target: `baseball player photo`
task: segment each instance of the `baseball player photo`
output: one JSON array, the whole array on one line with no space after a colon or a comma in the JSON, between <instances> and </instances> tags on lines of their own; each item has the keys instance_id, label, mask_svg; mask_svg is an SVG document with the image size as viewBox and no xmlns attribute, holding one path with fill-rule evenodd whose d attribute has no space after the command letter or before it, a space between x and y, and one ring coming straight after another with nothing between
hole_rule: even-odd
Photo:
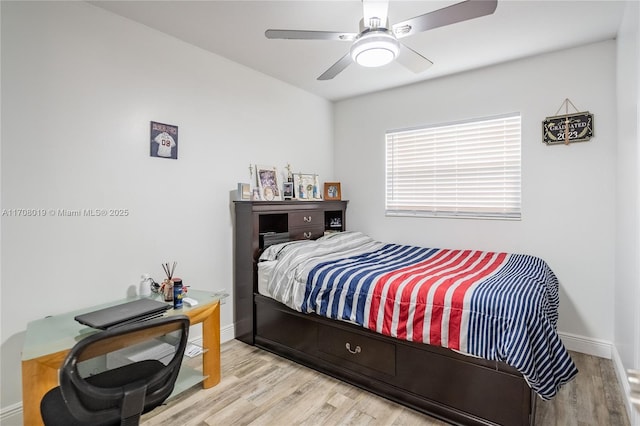
<instances>
[{"instance_id":1,"label":"baseball player photo","mask_svg":"<svg viewBox=\"0 0 640 426\"><path fill-rule=\"evenodd\" d=\"M151 129L150 156L155 157L173 159L178 159L178 126L170 125L151 121L150 124Z\"/></svg>"}]
</instances>

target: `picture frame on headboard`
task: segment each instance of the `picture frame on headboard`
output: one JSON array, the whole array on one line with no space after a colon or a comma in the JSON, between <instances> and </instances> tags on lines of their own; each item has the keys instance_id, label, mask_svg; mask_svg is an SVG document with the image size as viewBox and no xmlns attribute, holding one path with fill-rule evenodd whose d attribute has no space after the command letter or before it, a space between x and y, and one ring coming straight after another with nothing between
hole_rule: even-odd
<instances>
[{"instance_id":1,"label":"picture frame on headboard","mask_svg":"<svg viewBox=\"0 0 640 426\"><path fill-rule=\"evenodd\" d=\"M337 201L341 200L341 186L340 182L325 182L324 187L324 199L326 200Z\"/></svg>"},{"instance_id":2,"label":"picture frame on headboard","mask_svg":"<svg viewBox=\"0 0 640 426\"><path fill-rule=\"evenodd\" d=\"M289 200L293 199L294 191L294 183L292 182L284 182L283 185L283 196L284 200Z\"/></svg>"},{"instance_id":3,"label":"picture frame on headboard","mask_svg":"<svg viewBox=\"0 0 640 426\"><path fill-rule=\"evenodd\" d=\"M306 201L320 200L322 198L318 184L318 174L295 173L294 176L294 184L296 199Z\"/></svg>"},{"instance_id":4,"label":"picture frame on headboard","mask_svg":"<svg viewBox=\"0 0 640 426\"><path fill-rule=\"evenodd\" d=\"M250 184L246 183L238 183L237 196L239 200L247 201L251 199L251 191Z\"/></svg>"},{"instance_id":5,"label":"picture frame on headboard","mask_svg":"<svg viewBox=\"0 0 640 426\"><path fill-rule=\"evenodd\" d=\"M256 177L261 200L268 201L282 201L282 196L278 181L278 176L276 167L270 166L265 166L255 165L256 173Z\"/></svg>"}]
</instances>

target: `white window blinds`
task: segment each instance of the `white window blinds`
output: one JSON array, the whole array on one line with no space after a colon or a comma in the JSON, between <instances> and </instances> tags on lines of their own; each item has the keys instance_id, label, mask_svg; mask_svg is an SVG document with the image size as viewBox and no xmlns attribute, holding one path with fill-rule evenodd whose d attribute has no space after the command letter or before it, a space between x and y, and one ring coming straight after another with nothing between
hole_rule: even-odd
<instances>
[{"instance_id":1,"label":"white window blinds","mask_svg":"<svg viewBox=\"0 0 640 426\"><path fill-rule=\"evenodd\" d=\"M415 129L386 132L386 214L404 216L444 216L519 219L521 214L521 122L520 113Z\"/></svg>"}]
</instances>

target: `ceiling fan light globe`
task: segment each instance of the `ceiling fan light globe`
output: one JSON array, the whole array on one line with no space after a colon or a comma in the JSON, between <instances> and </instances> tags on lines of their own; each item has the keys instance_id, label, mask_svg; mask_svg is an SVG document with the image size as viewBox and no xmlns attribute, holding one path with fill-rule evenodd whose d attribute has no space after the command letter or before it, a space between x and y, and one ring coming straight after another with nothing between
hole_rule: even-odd
<instances>
[{"instance_id":1,"label":"ceiling fan light globe","mask_svg":"<svg viewBox=\"0 0 640 426\"><path fill-rule=\"evenodd\" d=\"M387 64L391 62L395 59L395 55L392 51L382 48L371 48L363 51L356 56L355 61L360 65L366 67L379 67Z\"/></svg>"},{"instance_id":2,"label":"ceiling fan light globe","mask_svg":"<svg viewBox=\"0 0 640 426\"><path fill-rule=\"evenodd\" d=\"M394 36L386 31L374 31L366 33L356 40L351 47L351 56L354 62L366 67L378 67L388 64L396 58L399 52L399 43Z\"/></svg>"}]
</instances>

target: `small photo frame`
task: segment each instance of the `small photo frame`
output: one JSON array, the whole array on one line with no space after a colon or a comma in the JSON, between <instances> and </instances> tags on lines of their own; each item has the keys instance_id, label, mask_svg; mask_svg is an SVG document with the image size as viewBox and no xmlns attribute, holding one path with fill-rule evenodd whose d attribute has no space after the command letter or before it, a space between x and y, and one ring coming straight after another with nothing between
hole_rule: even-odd
<instances>
[{"instance_id":1,"label":"small photo frame","mask_svg":"<svg viewBox=\"0 0 640 426\"><path fill-rule=\"evenodd\" d=\"M293 199L294 191L294 183L292 182L284 182L283 185L283 196L284 200L289 200Z\"/></svg>"},{"instance_id":2,"label":"small photo frame","mask_svg":"<svg viewBox=\"0 0 640 426\"><path fill-rule=\"evenodd\" d=\"M178 158L178 126L150 121L150 156L159 158L176 159Z\"/></svg>"},{"instance_id":3,"label":"small photo frame","mask_svg":"<svg viewBox=\"0 0 640 426\"><path fill-rule=\"evenodd\" d=\"M277 171L276 167L270 166L263 166L255 165L257 182L261 200L268 201L282 201L282 196L279 188Z\"/></svg>"},{"instance_id":4,"label":"small photo frame","mask_svg":"<svg viewBox=\"0 0 640 426\"><path fill-rule=\"evenodd\" d=\"M246 183L238 183L238 199L246 201L251 200L251 191L250 184Z\"/></svg>"},{"instance_id":5,"label":"small photo frame","mask_svg":"<svg viewBox=\"0 0 640 426\"><path fill-rule=\"evenodd\" d=\"M318 200L322 199L322 198L318 184L318 175L314 174L295 173L294 176L295 193L298 200L306 200L304 201Z\"/></svg>"},{"instance_id":6,"label":"small photo frame","mask_svg":"<svg viewBox=\"0 0 640 426\"><path fill-rule=\"evenodd\" d=\"M328 201L333 200L341 200L341 186L340 182L324 182L324 199Z\"/></svg>"}]
</instances>

